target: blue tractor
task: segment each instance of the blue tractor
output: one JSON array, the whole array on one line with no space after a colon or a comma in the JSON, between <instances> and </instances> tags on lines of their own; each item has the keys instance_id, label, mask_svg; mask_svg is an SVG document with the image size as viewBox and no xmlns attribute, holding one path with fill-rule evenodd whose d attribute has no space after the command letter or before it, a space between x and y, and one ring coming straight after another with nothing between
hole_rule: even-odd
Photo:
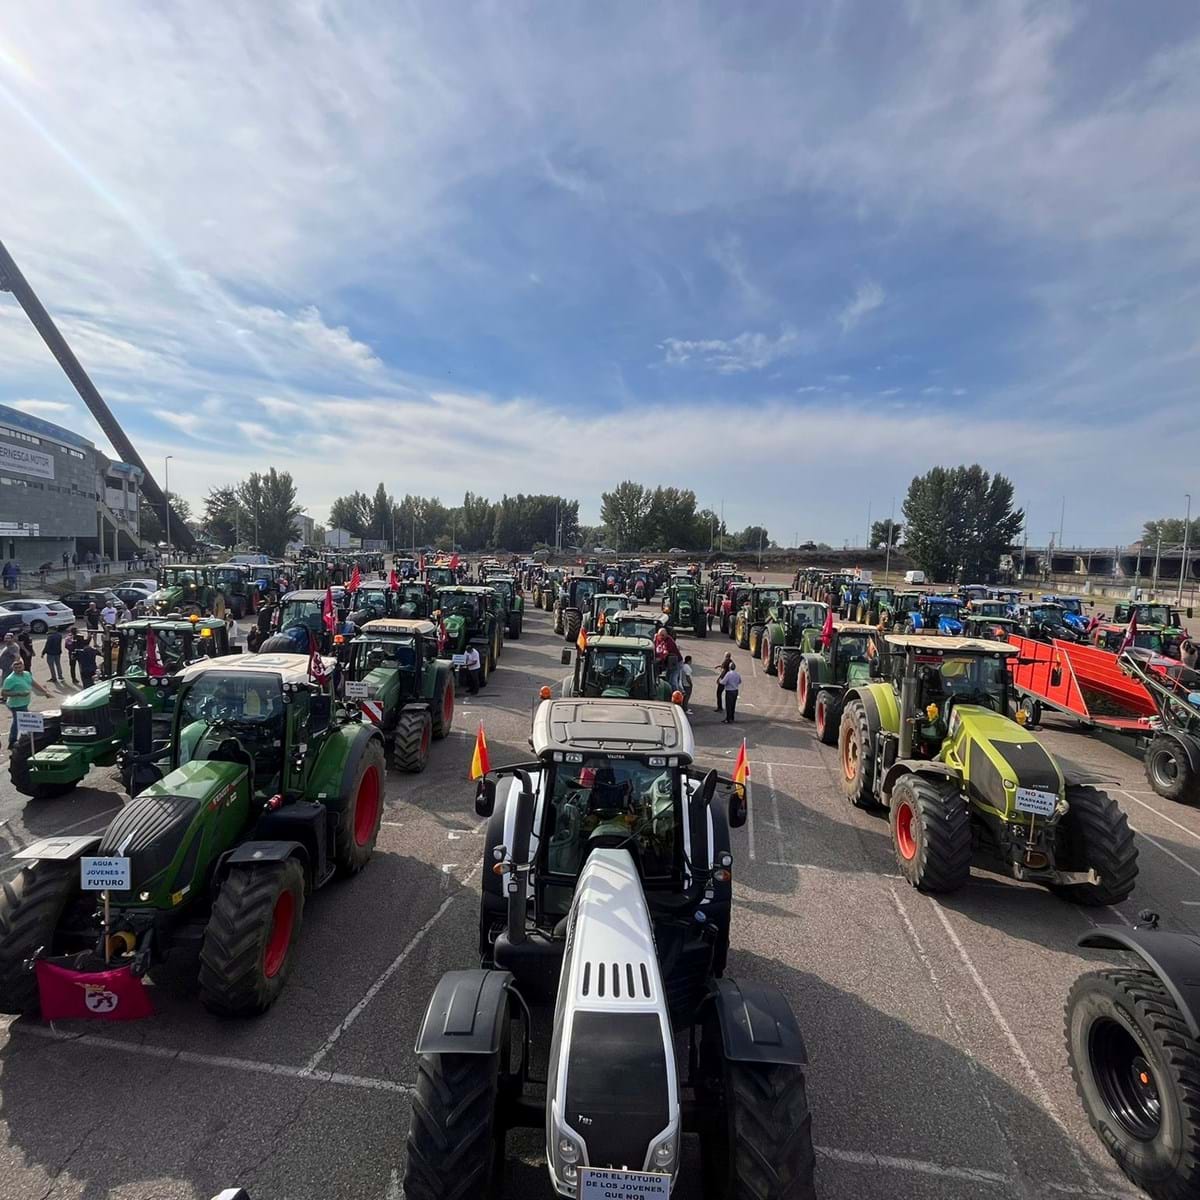
<instances>
[{"instance_id":1,"label":"blue tractor","mask_svg":"<svg viewBox=\"0 0 1200 1200\"><path fill-rule=\"evenodd\" d=\"M962 610L962 601L955 597L932 595L922 596L916 609L907 614L905 632L914 633L928 632L946 636L961 636L963 631Z\"/></svg>"},{"instance_id":2,"label":"blue tractor","mask_svg":"<svg viewBox=\"0 0 1200 1200\"><path fill-rule=\"evenodd\" d=\"M1043 595L1040 600L1044 604L1057 604L1064 610L1062 614L1064 623L1070 628L1080 633L1086 633L1089 619L1083 610L1083 604L1080 598L1075 596L1049 595Z\"/></svg>"}]
</instances>

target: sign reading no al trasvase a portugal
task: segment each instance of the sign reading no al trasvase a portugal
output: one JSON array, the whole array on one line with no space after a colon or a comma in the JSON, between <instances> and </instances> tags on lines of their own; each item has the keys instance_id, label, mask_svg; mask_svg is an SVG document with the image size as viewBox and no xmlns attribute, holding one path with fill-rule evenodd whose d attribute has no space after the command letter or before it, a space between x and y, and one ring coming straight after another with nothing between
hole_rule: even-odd
<instances>
[{"instance_id":1,"label":"sign reading no al trasvase a portugal","mask_svg":"<svg viewBox=\"0 0 1200 1200\"><path fill-rule=\"evenodd\" d=\"M55 477L53 457L49 454L10 442L0 441L0 471L6 471L53 480Z\"/></svg>"}]
</instances>

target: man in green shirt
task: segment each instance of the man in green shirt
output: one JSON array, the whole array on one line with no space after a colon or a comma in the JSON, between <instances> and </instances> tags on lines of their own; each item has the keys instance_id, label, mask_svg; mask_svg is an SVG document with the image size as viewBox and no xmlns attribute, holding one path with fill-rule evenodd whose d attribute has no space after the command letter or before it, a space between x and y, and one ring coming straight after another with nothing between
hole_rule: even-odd
<instances>
[{"instance_id":1,"label":"man in green shirt","mask_svg":"<svg viewBox=\"0 0 1200 1200\"><path fill-rule=\"evenodd\" d=\"M34 681L33 676L19 656L11 671L5 676L0 694L12 714L12 719L8 742L10 750L15 745L17 738L17 714L29 708L34 688L43 696L49 695L47 691Z\"/></svg>"}]
</instances>

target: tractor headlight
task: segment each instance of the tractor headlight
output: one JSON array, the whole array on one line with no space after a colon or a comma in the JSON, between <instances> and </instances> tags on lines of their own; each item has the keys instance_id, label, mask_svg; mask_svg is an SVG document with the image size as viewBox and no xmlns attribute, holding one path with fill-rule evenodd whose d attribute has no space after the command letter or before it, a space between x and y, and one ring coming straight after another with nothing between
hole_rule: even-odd
<instances>
[{"instance_id":1,"label":"tractor headlight","mask_svg":"<svg viewBox=\"0 0 1200 1200\"><path fill-rule=\"evenodd\" d=\"M94 737L98 735L98 728L94 725L73 725L63 728L62 732L64 736Z\"/></svg>"},{"instance_id":2,"label":"tractor headlight","mask_svg":"<svg viewBox=\"0 0 1200 1200\"><path fill-rule=\"evenodd\" d=\"M573 1139L563 1136L559 1141L558 1147L560 1160L565 1164L570 1163L577 1163L579 1156L579 1146Z\"/></svg>"},{"instance_id":3,"label":"tractor headlight","mask_svg":"<svg viewBox=\"0 0 1200 1200\"><path fill-rule=\"evenodd\" d=\"M679 1135L677 1123L673 1123L650 1147L647 1155L645 1169L662 1172L674 1176L678 1166Z\"/></svg>"}]
</instances>

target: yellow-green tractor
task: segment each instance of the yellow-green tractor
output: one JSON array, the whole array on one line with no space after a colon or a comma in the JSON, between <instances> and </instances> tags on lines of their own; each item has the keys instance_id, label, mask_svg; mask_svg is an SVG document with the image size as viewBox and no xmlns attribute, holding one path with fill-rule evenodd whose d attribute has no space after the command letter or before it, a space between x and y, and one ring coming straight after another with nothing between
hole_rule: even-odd
<instances>
[{"instance_id":1,"label":"yellow-green tractor","mask_svg":"<svg viewBox=\"0 0 1200 1200\"><path fill-rule=\"evenodd\" d=\"M921 634L887 636L888 661L882 679L846 689L839 733L840 778L844 795L859 808L887 808L895 857L902 875L914 886L928 892L952 892L967 883L972 863L1044 886L1070 902L1089 906L1114 905L1131 895L1138 875L1138 852L1124 812L1106 793L1077 782L1024 725L1022 712L1010 720L1008 658L1020 651L1005 643Z\"/></svg>"}]
</instances>

